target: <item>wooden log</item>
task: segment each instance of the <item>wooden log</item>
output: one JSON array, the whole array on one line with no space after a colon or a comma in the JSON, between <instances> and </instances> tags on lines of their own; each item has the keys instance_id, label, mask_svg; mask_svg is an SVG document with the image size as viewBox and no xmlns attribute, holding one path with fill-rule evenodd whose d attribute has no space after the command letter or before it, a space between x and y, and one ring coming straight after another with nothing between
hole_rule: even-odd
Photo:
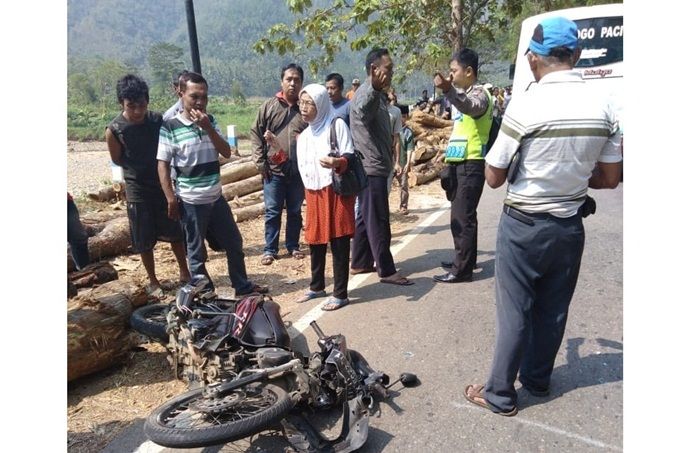
<instances>
[{"instance_id":1,"label":"wooden log","mask_svg":"<svg viewBox=\"0 0 700 453\"><path fill-rule=\"evenodd\" d=\"M414 173L416 172L409 173L408 179L409 187L414 187L418 185L424 184L433 180L437 178L444 165L436 163L431 166L421 173Z\"/></svg>"},{"instance_id":2,"label":"wooden log","mask_svg":"<svg viewBox=\"0 0 700 453\"><path fill-rule=\"evenodd\" d=\"M251 219L255 218L263 214L264 214L264 202L259 203L232 210L234 220L238 223Z\"/></svg>"},{"instance_id":3,"label":"wooden log","mask_svg":"<svg viewBox=\"0 0 700 453\"><path fill-rule=\"evenodd\" d=\"M428 113L418 110L414 114L411 118L412 122L420 123L421 125L433 128L441 128L452 127L454 122L451 120L447 120L439 117L439 116Z\"/></svg>"},{"instance_id":4,"label":"wooden log","mask_svg":"<svg viewBox=\"0 0 700 453\"><path fill-rule=\"evenodd\" d=\"M69 281L77 288L82 288L94 286L94 285L104 283L118 279L118 274L115 268L108 262L97 262L89 265L79 271L71 273L68 276Z\"/></svg>"},{"instance_id":5,"label":"wooden log","mask_svg":"<svg viewBox=\"0 0 700 453\"><path fill-rule=\"evenodd\" d=\"M229 204L233 209L235 209L247 206L258 203L264 200L263 190L255 192L240 197L236 196Z\"/></svg>"},{"instance_id":6,"label":"wooden log","mask_svg":"<svg viewBox=\"0 0 700 453\"><path fill-rule=\"evenodd\" d=\"M253 156L242 156L238 157L233 155L229 158L224 158L219 155L219 162L222 170L230 166L247 162L253 162Z\"/></svg>"},{"instance_id":7,"label":"wooden log","mask_svg":"<svg viewBox=\"0 0 700 453\"><path fill-rule=\"evenodd\" d=\"M123 217L127 215L127 211L124 209L107 209L94 212L87 213L82 215L80 219L83 225L98 224L102 224L116 218Z\"/></svg>"},{"instance_id":8,"label":"wooden log","mask_svg":"<svg viewBox=\"0 0 700 453\"><path fill-rule=\"evenodd\" d=\"M127 217L121 217L108 221L103 230L95 236L88 238L88 249L91 262L99 261L104 258L118 255L126 253L131 245L131 241L129 223ZM69 252L67 258L69 272L75 268Z\"/></svg>"},{"instance_id":9,"label":"wooden log","mask_svg":"<svg viewBox=\"0 0 700 453\"><path fill-rule=\"evenodd\" d=\"M257 174L254 176L222 186L222 194L227 201L231 201L237 196L243 196L263 189L263 184L261 176Z\"/></svg>"},{"instance_id":10,"label":"wooden log","mask_svg":"<svg viewBox=\"0 0 700 453\"><path fill-rule=\"evenodd\" d=\"M129 318L134 308L143 305L147 302L147 295L144 289L129 282L114 281L85 292L67 302L67 377L69 381L109 367L119 363L127 357L130 350L138 344L138 335L129 328Z\"/></svg>"},{"instance_id":11,"label":"wooden log","mask_svg":"<svg viewBox=\"0 0 700 453\"><path fill-rule=\"evenodd\" d=\"M95 236L101 232L106 227L106 223L97 223L95 224L84 224L84 228L89 238Z\"/></svg>"},{"instance_id":12,"label":"wooden log","mask_svg":"<svg viewBox=\"0 0 700 453\"><path fill-rule=\"evenodd\" d=\"M88 198L94 201L105 202L115 201L124 198L125 190L124 183L115 183L110 186L102 188L97 192L87 194Z\"/></svg>"},{"instance_id":13,"label":"wooden log","mask_svg":"<svg viewBox=\"0 0 700 453\"><path fill-rule=\"evenodd\" d=\"M234 163L221 169L220 178L222 186L228 184L245 179L246 179L259 174L254 162L250 161L242 163Z\"/></svg>"},{"instance_id":14,"label":"wooden log","mask_svg":"<svg viewBox=\"0 0 700 453\"><path fill-rule=\"evenodd\" d=\"M433 158L439 151L437 147L433 146L422 146L414 150L413 159L413 163L421 163L429 160Z\"/></svg>"}]
</instances>

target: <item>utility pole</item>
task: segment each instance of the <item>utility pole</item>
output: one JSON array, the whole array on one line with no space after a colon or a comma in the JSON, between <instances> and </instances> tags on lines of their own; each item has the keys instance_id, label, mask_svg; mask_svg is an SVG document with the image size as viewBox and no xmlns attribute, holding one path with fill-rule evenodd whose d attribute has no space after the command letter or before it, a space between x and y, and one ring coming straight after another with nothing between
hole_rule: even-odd
<instances>
[{"instance_id":1,"label":"utility pole","mask_svg":"<svg viewBox=\"0 0 700 453\"><path fill-rule=\"evenodd\" d=\"M201 67L198 44L196 25L194 11L193 0L185 0L185 3L187 19L190 47L193 73L194 72L201 74Z\"/></svg>"}]
</instances>

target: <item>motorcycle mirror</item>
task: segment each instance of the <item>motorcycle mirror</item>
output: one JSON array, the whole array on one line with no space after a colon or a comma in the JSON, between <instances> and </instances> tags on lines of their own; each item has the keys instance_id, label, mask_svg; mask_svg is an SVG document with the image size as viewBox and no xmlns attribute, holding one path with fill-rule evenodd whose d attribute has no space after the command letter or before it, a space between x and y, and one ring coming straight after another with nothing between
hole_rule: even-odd
<instances>
[{"instance_id":1,"label":"motorcycle mirror","mask_svg":"<svg viewBox=\"0 0 700 453\"><path fill-rule=\"evenodd\" d=\"M414 387L420 384L420 382L418 378L415 374L406 372L400 374L400 381L404 387L411 388L409 387Z\"/></svg>"}]
</instances>

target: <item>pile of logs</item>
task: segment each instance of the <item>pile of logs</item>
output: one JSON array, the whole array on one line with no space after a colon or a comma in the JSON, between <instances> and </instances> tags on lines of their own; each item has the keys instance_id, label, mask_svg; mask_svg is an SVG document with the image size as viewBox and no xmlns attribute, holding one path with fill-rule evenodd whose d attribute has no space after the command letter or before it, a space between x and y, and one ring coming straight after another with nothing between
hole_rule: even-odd
<instances>
[{"instance_id":1,"label":"pile of logs","mask_svg":"<svg viewBox=\"0 0 700 453\"><path fill-rule=\"evenodd\" d=\"M263 192L263 183L251 157L242 157L234 160L230 159L222 160L221 175L222 192L224 197L229 203L236 223L255 218L264 213ZM107 257L115 256L127 253L131 245L129 225L126 211L123 207L123 203L115 203L111 209L82 215L81 220L89 236L88 245L91 261L95 262ZM108 201L116 198L110 195L115 187L111 186L94 194L87 194L90 199ZM74 269L74 264L69 253L67 259L69 272Z\"/></svg>"},{"instance_id":2,"label":"pile of logs","mask_svg":"<svg viewBox=\"0 0 700 453\"><path fill-rule=\"evenodd\" d=\"M412 169L408 176L409 186L412 187L429 182L438 177L440 172L444 165L444 154L453 126L453 121L444 119L430 113L415 109L411 113L410 117L406 124L413 131L415 147L412 162Z\"/></svg>"}]
</instances>

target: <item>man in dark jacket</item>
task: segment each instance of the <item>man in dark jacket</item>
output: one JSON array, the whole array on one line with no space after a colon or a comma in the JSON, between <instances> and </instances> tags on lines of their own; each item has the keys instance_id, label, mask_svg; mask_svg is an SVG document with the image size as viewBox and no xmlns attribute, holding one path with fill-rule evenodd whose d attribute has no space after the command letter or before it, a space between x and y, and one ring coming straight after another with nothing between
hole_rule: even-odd
<instances>
[{"instance_id":1,"label":"man in dark jacket","mask_svg":"<svg viewBox=\"0 0 700 453\"><path fill-rule=\"evenodd\" d=\"M285 237L285 245L290 255L297 259L301 259L305 256L299 249L299 240L302 223L301 209L304 198L304 188L298 171L296 159L296 145L297 137L306 126L301 117L297 103L303 80L303 71L301 67L293 63L284 67L281 72L281 91L262 105L251 129L251 138L255 163L264 180L263 190L265 206L265 245L261 262L264 265L272 264L278 253L282 211L286 204L287 217Z\"/></svg>"}]
</instances>

